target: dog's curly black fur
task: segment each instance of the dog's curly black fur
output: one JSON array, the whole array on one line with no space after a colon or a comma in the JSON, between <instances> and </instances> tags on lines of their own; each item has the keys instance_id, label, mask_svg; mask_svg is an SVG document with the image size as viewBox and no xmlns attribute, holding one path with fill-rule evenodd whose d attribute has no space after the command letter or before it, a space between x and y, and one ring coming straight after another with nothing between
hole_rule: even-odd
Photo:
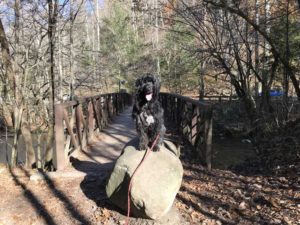
<instances>
[{"instance_id":1,"label":"dog's curly black fur","mask_svg":"<svg viewBox=\"0 0 300 225\"><path fill-rule=\"evenodd\" d=\"M132 116L136 121L136 127L139 137L139 150L145 150L149 147L150 149L158 134L159 138L153 148L153 151L158 151L163 142L164 133L166 129L165 129L163 117L163 110L158 99L160 88L160 81L158 77L148 74L146 74L136 80L135 86L136 90L135 97L135 102L133 107ZM148 94L148 100L147 96Z\"/></svg>"}]
</instances>

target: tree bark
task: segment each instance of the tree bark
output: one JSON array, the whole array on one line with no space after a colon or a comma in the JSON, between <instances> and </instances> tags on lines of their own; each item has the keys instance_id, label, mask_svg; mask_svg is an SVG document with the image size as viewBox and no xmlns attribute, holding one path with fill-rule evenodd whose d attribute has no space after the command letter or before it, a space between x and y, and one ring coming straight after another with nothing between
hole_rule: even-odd
<instances>
[{"instance_id":1,"label":"tree bark","mask_svg":"<svg viewBox=\"0 0 300 225\"><path fill-rule=\"evenodd\" d=\"M204 79L206 62L205 61L200 63L199 79L199 100L204 100L205 90L205 86Z\"/></svg>"},{"instance_id":2,"label":"tree bark","mask_svg":"<svg viewBox=\"0 0 300 225\"><path fill-rule=\"evenodd\" d=\"M289 39L289 5L290 1L288 0L286 0L286 24L285 41L285 49L286 59L290 64L290 56ZM288 101L289 83L289 73L286 67L283 74L283 103L286 107L288 105Z\"/></svg>"},{"instance_id":3,"label":"tree bark","mask_svg":"<svg viewBox=\"0 0 300 225\"><path fill-rule=\"evenodd\" d=\"M11 163L12 166L16 166L17 162L17 146L20 133L20 128L22 115L23 111L22 106L19 110L20 105L18 105L16 88L16 75L13 66L13 61L10 55L9 42L8 42L1 18L0 19L0 40L2 57L5 74L5 79L9 85L6 85L6 90L4 94L4 98L2 106L5 122L8 127L13 124L9 124L13 121L14 133L14 137L12 150Z\"/></svg>"},{"instance_id":4,"label":"tree bark","mask_svg":"<svg viewBox=\"0 0 300 225\"><path fill-rule=\"evenodd\" d=\"M255 30L255 51L254 55L255 54L254 58L255 62L255 70L258 74L259 68L259 36L257 30ZM256 24L260 25L259 24L259 0L255 0L255 18ZM255 97L257 100L259 93L259 82L257 82L257 78L255 75Z\"/></svg>"},{"instance_id":5,"label":"tree bark","mask_svg":"<svg viewBox=\"0 0 300 225\"><path fill-rule=\"evenodd\" d=\"M74 81L75 83L74 76L73 66L74 62L73 57L74 52L73 47L73 33L74 19L74 15L73 8L74 8L73 4L73 0L70 0L70 29L69 33L70 47L70 53L69 70L71 79L70 80L70 99L73 99L74 97Z\"/></svg>"},{"instance_id":6,"label":"tree bark","mask_svg":"<svg viewBox=\"0 0 300 225\"><path fill-rule=\"evenodd\" d=\"M158 0L155 0L155 35L156 51L156 57L157 71L157 75L160 76L160 65L159 48L159 26L158 9Z\"/></svg>"},{"instance_id":7,"label":"tree bark","mask_svg":"<svg viewBox=\"0 0 300 225\"><path fill-rule=\"evenodd\" d=\"M35 155L33 145L32 137L30 128L27 122L27 121L24 120L24 116L21 123L21 129L22 135L24 139L26 151L26 167L30 169L31 169L36 161L35 159Z\"/></svg>"},{"instance_id":8,"label":"tree bark","mask_svg":"<svg viewBox=\"0 0 300 225\"><path fill-rule=\"evenodd\" d=\"M0 19L0 37L1 51L4 69L6 73L6 80L8 84L7 86L6 84L6 90L4 94L4 100L8 100L9 96L12 98L15 98L16 94L16 90L15 73L13 69L13 65L12 60L10 54L9 45L3 25L1 18Z\"/></svg>"},{"instance_id":9,"label":"tree bark","mask_svg":"<svg viewBox=\"0 0 300 225\"><path fill-rule=\"evenodd\" d=\"M47 140L47 147L50 147L46 149L45 162L47 164L51 163L51 162L53 158L53 150L54 142L53 144L54 139L55 113L54 105L55 101L55 70L54 72L55 64L54 56L55 44L55 34L57 21L58 7L58 0L48 0L48 32L50 60L49 76L50 84L49 105L49 126L48 128L50 133Z\"/></svg>"}]
</instances>

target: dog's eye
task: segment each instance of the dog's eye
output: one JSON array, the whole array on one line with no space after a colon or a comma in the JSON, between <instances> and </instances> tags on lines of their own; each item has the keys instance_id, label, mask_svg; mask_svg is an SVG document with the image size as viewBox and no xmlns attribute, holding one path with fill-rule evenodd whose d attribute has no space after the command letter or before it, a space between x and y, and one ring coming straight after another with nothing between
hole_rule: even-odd
<instances>
[{"instance_id":1,"label":"dog's eye","mask_svg":"<svg viewBox=\"0 0 300 225\"><path fill-rule=\"evenodd\" d=\"M147 81L145 82L150 83L154 83L154 80L151 78L149 78L145 80Z\"/></svg>"}]
</instances>

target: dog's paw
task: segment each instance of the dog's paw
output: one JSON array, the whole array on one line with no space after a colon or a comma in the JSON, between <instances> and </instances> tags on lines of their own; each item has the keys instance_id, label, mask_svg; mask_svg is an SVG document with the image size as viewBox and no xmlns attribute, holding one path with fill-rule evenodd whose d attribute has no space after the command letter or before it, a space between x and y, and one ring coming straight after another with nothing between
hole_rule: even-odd
<instances>
[{"instance_id":1,"label":"dog's paw","mask_svg":"<svg viewBox=\"0 0 300 225\"><path fill-rule=\"evenodd\" d=\"M140 151L144 151L147 150L148 147L144 145L140 145L138 150Z\"/></svg>"},{"instance_id":2,"label":"dog's paw","mask_svg":"<svg viewBox=\"0 0 300 225\"><path fill-rule=\"evenodd\" d=\"M160 146L156 145L153 147L153 151L156 152L160 151Z\"/></svg>"}]
</instances>

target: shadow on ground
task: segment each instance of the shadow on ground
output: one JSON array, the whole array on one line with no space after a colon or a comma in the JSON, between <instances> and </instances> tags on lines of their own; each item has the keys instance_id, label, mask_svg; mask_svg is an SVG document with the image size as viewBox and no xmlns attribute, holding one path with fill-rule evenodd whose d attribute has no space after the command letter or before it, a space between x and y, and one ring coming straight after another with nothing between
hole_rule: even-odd
<instances>
[{"instance_id":1,"label":"shadow on ground","mask_svg":"<svg viewBox=\"0 0 300 225\"><path fill-rule=\"evenodd\" d=\"M48 174L43 171L39 171L39 172L43 178L40 182L44 182L42 187L38 186L34 189L32 183L28 182L31 176L29 172L22 167L15 168L13 169L9 167L8 170L16 186L21 188L26 201L29 203L36 212L38 216L44 222L41 224L54 225L62 224L49 207L49 204L47 204L47 200L43 198L43 190L49 192L47 198L55 198L61 203L64 210L69 216L72 221L76 221L82 224L91 224L88 217L79 210L77 208L74 203L69 197L66 191L59 188L56 183ZM25 221L18 221L23 225L27 219L27 217ZM46 189L43 189L43 186L46 187ZM39 224L41 222L39 219ZM30 210L27 212L30 213Z\"/></svg>"},{"instance_id":2,"label":"shadow on ground","mask_svg":"<svg viewBox=\"0 0 300 225\"><path fill-rule=\"evenodd\" d=\"M111 210L116 211L124 215L126 214L122 210L111 204L106 194L105 188L109 177L114 165L114 162L107 163L101 164L89 161L82 161L72 157L71 161L74 168L79 171L86 173L86 175L83 180L80 184L81 189L87 198L95 202L98 207L105 208Z\"/></svg>"}]
</instances>

